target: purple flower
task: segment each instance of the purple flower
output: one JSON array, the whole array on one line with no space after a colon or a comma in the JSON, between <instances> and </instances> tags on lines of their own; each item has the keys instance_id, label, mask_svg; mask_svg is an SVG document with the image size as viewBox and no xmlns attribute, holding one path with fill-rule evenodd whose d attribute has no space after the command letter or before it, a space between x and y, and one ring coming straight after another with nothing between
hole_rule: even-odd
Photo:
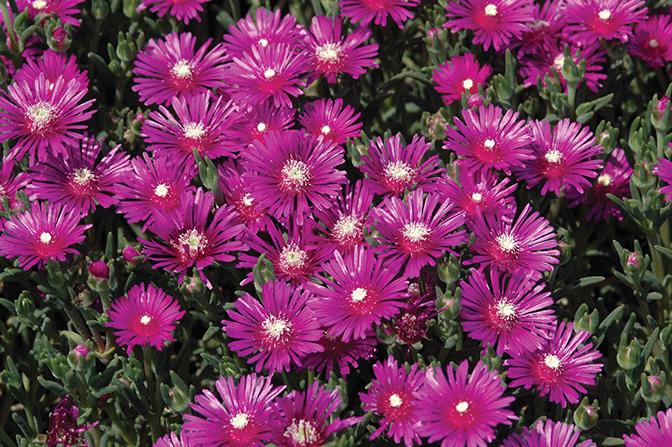
<instances>
[{"instance_id":1,"label":"purple flower","mask_svg":"<svg viewBox=\"0 0 672 447\"><path fill-rule=\"evenodd\" d=\"M628 49L631 54L643 60L653 68L659 68L664 66L668 62L672 61L672 16L668 15L655 15L636 25L634 34L628 44Z\"/></svg>"},{"instance_id":2,"label":"purple flower","mask_svg":"<svg viewBox=\"0 0 672 447\"><path fill-rule=\"evenodd\" d=\"M236 24L229 27L228 32L224 36L225 48L231 58L241 58L245 53L249 53L254 48L265 48L270 46L285 45L291 46L299 44L300 35L303 31L302 27L296 23L296 18L290 14L282 15L280 10L273 11L263 8L257 8L254 17L250 14L239 20Z\"/></svg>"},{"instance_id":3,"label":"purple flower","mask_svg":"<svg viewBox=\"0 0 672 447\"><path fill-rule=\"evenodd\" d=\"M595 443L589 440L578 442L581 432L575 425L552 421L548 419L545 421L538 421L532 429L525 429L521 435L515 434L505 440L502 447L597 447Z\"/></svg>"},{"instance_id":4,"label":"purple flower","mask_svg":"<svg viewBox=\"0 0 672 447\"><path fill-rule=\"evenodd\" d=\"M660 411L654 416L638 423L635 427L636 434L628 435L624 435L625 447L643 447L664 446L671 445L672 441L672 409L668 409L666 412Z\"/></svg>"},{"instance_id":5,"label":"purple flower","mask_svg":"<svg viewBox=\"0 0 672 447\"><path fill-rule=\"evenodd\" d=\"M442 96L445 105L449 105L456 101L460 101L464 93L475 94L479 92L479 86L484 85L492 72L491 65L485 64L481 67L472 53L467 53L463 55L454 56L449 60L438 66L433 73L433 79L436 85L436 89Z\"/></svg>"},{"instance_id":6,"label":"purple flower","mask_svg":"<svg viewBox=\"0 0 672 447\"><path fill-rule=\"evenodd\" d=\"M17 0L16 4L19 11L23 11L28 8L29 16L33 19L39 14L54 15L64 24L68 24L77 27L80 25L81 21L73 16L80 14L79 4L83 3L86 0Z\"/></svg>"},{"instance_id":7,"label":"purple flower","mask_svg":"<svg viewBox=\"0 0 672 447\"><path fill-rule=\"evenodd\" d=\"M80 413L79 409L69 396L66 395L55 407L49 418L49 428L47 434L47 447L57 447L61 445L72 446L79 446L83 441L84 433L97 425L97 423L80 425L77 420Z\"/></svg>"},{"instance_id":8,"label":"purple flower","mask_svg":"<svg viewBox=\"0 0 672 447\"><path fill-rule=\"evenodd\" d=\"M25 187L29 179L25 173L21 172L15 175L14 174L15 161L10 159L2 159L0 162L0 211L10 211L19 209L22 205L16 198L16 193ZM7 201L8 209L5 209L4 202L5 198ZM4 219L0 216L0 226Z\"/></svg>"},{"instance_id":9,"label":"purple flower","mask_svg":"<svg viewBox=\"0 0 672 447\"><path fill-rule=\"evenodd\" d=\"M156 441L152 447L192 447L192 444L187 436L185 431L183 431L179 437L176 433L170 433L163 436Z\"/></svg>"},{"instance_id":10,"label":"purple flower","mask_svg":"<svg viewBox=\"0 0 672 447\"><path fill-rule=\"evenodd\" d=\"M332 372L338 372L342 377L347 377L351 371L351 368L355 369L359 366L359 359L368 360L372 359L378 343L374 330L370 330L365 333L365 337L360 339L353 339L346 342L342 337L332 337L328 333L325 329L319 343L323 347L323 351L309 354L303 359L303 365L306 369L321 372L325 372L328 378Z\"/></svg>"},{"instance_id":11,"label":"purple flower","mask_svg":"<svg viewBox=\"0 0 672 447\"><path fill-rule=\"evenodd\" d=\"M34 80L38 78L40 74L44 75L49 83L55 84L60 77L69 80L76 79L82 91L88 89L89 82L86 71L80 71L77 65L76 59L74 55L68 56L62 53L57 53L52 50L47 50L39 57L26 59L25 64L18 69L14 75L13 80L17 83L25 81L32 84Z\"/></svg>"},{"instance_id":12,"label":"purple flower","mask_svg":"<svg viewBox=\"0 0 672 447\"><path fill-rule=\"evenodd\" d=\"M303 113L298 120L308 133L313 136L322 138L335 144L342 145L350 138L358 137L361 133L362 124L359 120L361 113L355 112L354 108L348 105L344 105L343 100L339 98L335 100L327 99L315 100L305 105Z\"/></svg>"},{"instance_id":13,"label":"purple flower","mask_svg":"<svg viewBox=\"0 0 672 447\"><path fill-rule=\"evenodd\" d=\"M287 107L276 108L272 103L263 103L247 108L240 112L236 125L229 129L229 134L241 148L242 153L254 142L263 140L265 135L274 131L282 132L290 129L294 124L294 118L295 110L291 108Z\"/></svg>"},{"instance_id":14,"label":"purple flower","mask_svg":"<svg viewBox=\"0 0 672 447\"><path fill-rule=\"evenodd\" d=\"M559 36L562 36L564 24L563 13L566 1L546 0L541 4L533 4L532 15L532 20L528 25L527 29L523 31L519 41L515 43L518 47L517 55L519 59L528 60L528 56L543 56L548 54L549 50L556 48Z\"/></svg>"},{"instance_id":15,"label":"purple flower","mask_svg":"<svg viewBox=\"0 0 672 447\"><path fill-rule=\"evenodd\" d=\"M245 178L243 171L239 164L232 160L228 160L218 167L219 179L219 184L225 200L228 205L234 208L250 233L255 234L259 231L273 225L271 218L267 214L266 210L258 206L251 194L248 182Z\"/></svg>"},{"instance_id":16,"label":"purple flower","mask_svg":"<svg viewBox=\"0 0 672 447\"><path fill-rule=\"evenodd\" d=\"M193 19L200 23L200 18L199 14L203 12L203 4L211 0L142 0L142 6L147 7L153 12L157 14L159 17L163 17L167 14L186 24L187 24Z\"/></svg>"},{"instance_id":17,"label":"purple flower","mask_svg":"<svg viewBox=\"0 0 672 447\"><path fill-rule=\"evenodd\" d=\"M386 26L388 17L396 23L399 28L403 28L404 22L414 17L413 13L410 9L418 5L421 0L340 0L339 4L342 16L346 17L353 21L365 26L372 22L380 26Z\"/></svg>"},{"instance_id":18,"label":"purple flower","mask_svg":"<svg viewBox=\"0 0 672 447\"><path fill-rule=\"evenodd\" d=\"M667 185L660 188L660 192L665 195L668 202L672 202L672 161L665 159L660 159L657 164L654 168L653 173L663 182Z\"/></svg>"},{"instance_id":19,"label":"purple flower","mask_svg":"<svg viewBox=\"0 0 672 447\"><path fill-rule=\"evenodd\" d=\"M510 387L522 386L527 389L536 388L539 395L544 396L549 395L550 401L561 404L563 408L569 403L574 404L578 402L581 395L587 392L585 386L596 384L596 375L602 370L602 365L594 362L601 357L600 353L592 347L591 343L585 343L592 335L588 332L582 331L575 333L573 323L560 322L552 337L537 350L524 353L512 353L512 358L504 362L508 367L508 375L512 380Z\"/></svg>"},{"instance_id":20,"label":"purple flower","mask_svg":"<svg viewBox=\"0 0 672 447\"><path fill-rule=\"evenodd\" d=\"M644 0L573 0L568 2L564 15L567 25L566 30L567 34L572 40L581 45L590 44L597 40L602 39L608 40L615 39L626 42L632 33L632 26L646 19L648 11Z\"/></svg>"}]
</instances>

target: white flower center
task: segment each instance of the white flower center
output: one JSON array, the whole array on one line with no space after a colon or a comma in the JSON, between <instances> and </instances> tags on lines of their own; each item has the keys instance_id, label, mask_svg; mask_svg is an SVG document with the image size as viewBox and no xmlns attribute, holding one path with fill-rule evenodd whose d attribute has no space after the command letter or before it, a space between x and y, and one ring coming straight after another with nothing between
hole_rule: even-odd
<instances>
[{"instance_id":1,"label":"white flower center","mask_svg":"<svg viewBox=\"0 0 672 447\"><path fill-rule=\"evenodd\" d=\"M328 135L331 131L331 129L329 125L323 125L321 129L321 133L324 135Z\"/></svg>"},{"instance_id":2,"label":"white flower center","mask_svg":"<svg viewBox=\"0 0 672 447\"><path fill-rule=\"evenodd\" d=\"M335 61L339 59L340 53L340 49L338 44L332 43L327 43L327 44L317 47L315 51L316 56L319 60L323 62L330 63Z\"/></svg>"},{"instance_id":3,"label":"white flower center","mask_svg":"<svg viewBox=\"0 0 672 447\"><path fill-rule=\"evenodd\" d=\"M652 39L648 42L648 46L652 48L656 48L660 45L659 44L658 40L654 39Z\"/></svg>"},{"instance_id":4,"label":"white flower center","mask_svg":"<svg viewBox=\"0 0 672 447\"><path fill-rule=\"evenodd\" d=\"M36 132L43 131L55 117L55 107L49 103L44 101L41 101L27 108L26 115L30 122L30 127L31 131Z\"/></svg>"},{"instance_id":5,"label":"white flower center","mask_svg":"<svg viewBox=\"0 0 672 447\"><path fill-rule=\"evenodd\" d=\"M291 439L293 445L300 446L310 446L315 444L319 439L319 435L318 431L311 422L303 419L299 420L294 419L284 432L284 436Z\"/></svg>"},{"instance_id":6,"label":"white flower center","mask_svg":"<svg viewBox=\"0 0 672 447\"><path fill-rule=\"evenodd\" d=\"M298 247L298 245L294 243L291 243L284 247L279 257L280 265L283 269L292 268L299 268L304 266L307 260L308 256L306 252Z\"/></svg>"},{"instance_id":7,"label":"white flower center","mask_svg":"<svg viewBox=\"0 0 672 447\"><path fill-rule=\"evenodd\" d=\"M85 185L95 178L95 175L89 169L85 168L76 169L73 174L73 181L79 185Z\"/></svg>"},{"instance_id":8,"label":"white flower center","mask_svg":"<svg viewBox=\"0 0 672 447\"><path fill-rule=\"evenodd\" d=\"M544 156L547 162L552 163L559 163L562 159L562 153L556 149L552 149L547 152Z\"/></svg>"},{"instance_id":9,"label":"white flower center","mask_svg":"<svg viewBox=\"0 0 672 447\"><path fill-rule=\"evenodd\" d=\"M184 79L192 76L192 67L189 61L185 60L186 59L181 59L173 65L171 69L171 73L176 77L180 79Z\"/></svg>"},{"instance_id":10,"label":"white flower center","mask_svg":"<svg viewBox=\"0 0 672 447\"><path fill-rule=\"evenodd\" d=\"M479 192L474 192L471 197L472 201L476 202L477 203L481 202L483 198L482 194Z\"/></svg>"},{"instance_id":11,"label":"white flower center","mask_svg":"<svg viewBox=\"0 0 672 447\"><path fill-rule=\"evenodd\" d=\"M263 74L266 79L270 79L276 76L276 74L277 74L275 70L271 68L269 68L265 70Z\"/></svg>"},{"instance_id":12,"label":"white flower center","mask_svg":"<svg viewBox=\"0 0 672 447\"><path fill-rule=\"evenodd\" d=\"M505 300L500 300L496 306L498 316L504 319L508 319L514 317L516 314L516 310L515 306L511 303Z\"/></svg>"},{"instance_id":13,"label":"white flower center","mask_svg":"<svg viewBox=\"0 0 672 447\"><path fill-rule=\"evenodd\" d=\"M339 219L334 226L333 232L337 237L342 238L348 237L357 234L359 230L360 225L360 221L355 216L349 215Z\"/></svg>"},{"instance_id":14,"label":"white flower center","mask_svg":"<svg viewBox=\"0 0 672 447\"><path fill-rule=\"evenodd\" d=\"M403 236L408 240L412 242L418 242L426 240L431 232L430 228L422 222L412 222L404 225L402 232Z\"/></svg>"},{"instance_id":15,"label":"white flower center","mask_svg":"<svg viewBox=\"0 0 672 447\"><path fill-rule=\"evenodd\" d=\"M243 196L242 201L244 205L244 206L249 207L253 205L254 199L251 195L250 193L247 193Z\"/></svg>"},{"instance_id":16,"label":"white flower center","mask_svg":"<svg viewBox=\"0 0 672 447\"><path fill-rule=\"evenodd\" d=\"M181 234L178 238L178 242L180 247L184 247L186 244L190 256L196 256L198 253L203 251L207 245L208 241L206 237L197 230L196 229L192 229Z\"/></svg>"},{"instance_id":17,"label":"white flower center","mask_svg":"<svg viewBox=\"0 0 672 447\"><path fill-rule=\"evenodd\" d=\"M52 235L48 232L42 232L39 237L41 243L45 244L49 244L52 240Z\"/></svg>"},{"instance_id":18,"label":"white flower center","mask_svg":"<svg viewBox=\"0 0 672 447\"><path fill-rule=\"evenodd\" d=\"M262 122L259 122L256 127L257 131L260 132L264 132L267 128L267 127L266 123Z\"/></svg>"},{"instance_id":19,"label":"white flower center","mask_svg":"<svg viewBox=\"0 0 672 447\"><path fill-rule=\"evenodd\" d=\"M249 418L248 414L241 412L240 412L236 414L230 419L230 425L235 429L239 430L243 429L247 426L249 422Z\"/></svg>"},{"instance_id":20,"label":"white flower center","mask_svg":"<svg viewBox=\"0 0 672 447\"><path fill-rule=\"evenodd\" d=\"M350 298L352 302L357 303L361 302L366 299L368 293L366 289L364 288L358 287L360 288L355 288L352 292Z\"/></svg>"},{"instance_id":21,"label":"white flower center","mask_svg":"<svg viewBox=\"0 0 672 447\"><path fill-rule=\"evenodd\" d=\"M604 9L598 12L598 16L601 20L605 21L610 19L612 16L612 12L608 9Z\"/></svg>"},{"instance_id":22,"label":"white flower center","mask_svg":"<svg viewBox=\"0 0 672 447\"><path fill-rule=\"evenodd\" d=\"M549 368L555 370L559 369L561 366L561 362L559 358L555 355L553 354L546 354L544 358L544 364Z\"/></svg>"},{"instance_id":23,"label":"white flower center","mask_svg":"<svg viewBox=\"0 0 672 447\"><path fill-rule=\"evenodd\" d=\"M198 139L202 137L205 133L205 126L201 123L192 122L184 125L183 129L183 133L186 138L193 139Z\"/></svg>"},{"instance_id":24,"label":"white flower center","mask_svg":"<svg viewBox=\"0 0 672 447\"><path fill-rule=\"evenodd\" d=\"M484 9L485 15L492 17L497 15L498 14L498 10L497 5L493 4L494 3L490 3L486 5Z\"/></svg>"},{"instance_id":25,"label":"white flower center","mask_svg":"<svg viewBox=\"0 0 672 447\"><path fill-rule=\"evenodd\" d=\"M455 405L455 407L456 411L461 414L465 413L469 408L469 403L465 401L462 401Z\"/></svg>"},{"instance_id":26,"label":"white flower center","mask_svg":"<svg viewBox=\"0 0 672 447\"><path fill-rule=\"evenodd\" d=\"M283 177L284 183L296 187L301 187L306 185L309 180L309 168L303 161L291 159L284 164L281 172Z\"/></svg>"},{"instance_id":27,"label":"white flower center","mask_svg":"<svg viewBox=\"0 0 672 447\"><path fill-rule=\"evenodd\" d=\"M396 408L400 407L403 403L403 401L399 395L395 393L395 394L390 395L389 399L389 403L391 407Z\"/></svg>"},{"instance_id":28,"label":"white flower center","mask_svg":"<svg viewBox=\"0 0 672 447\"><path fill-rule=\"evenodd\" d=\"M518 244L514 236L507 233L505 233L498 236L496 240L501 250L508 253L514 252L518 249Z\"/></svg>"},{"instance_id":29,"label":"white flower center","mask_svg":"<svg viewBox=\"0 0 672 447\"><path fill-rule=\"evenodd\" d=\"M150 324L152 320L152 318L151 316L147 314L143 314L139 320L142 325L146 326Z\"/></svg>"},{"instance_id":30,"label":"white flower center","mask_svg":"<svg viewBox=\"0 0 672 447\"><path fill-rule=\"evenodd\" d=\"M561 53L555 57L553 63L554 67L557 71L561 71L562 70L564 65L565 57L564 53Z\"/></svg>"},{"instance_id":31,"label":"white flower center","mask_svg":"<svg viewBox=\"0 0 672 447\"><path fill-rule=\"evenodd\" d=\"M597 179L598 184L600 184L604 186L609 186L612 182L612 177L608 174L601 174Z\"/></svg>"},{"instance_id":32,"label":"white flower center","mask_svg":"<svg viewBox=\"0 0 672 447\"><path fill-rule=\"evenodd\" d=\"M37 10L41 10L47 7L47 0L34 0L32 3L32 7Z\"/></svg>"},{"instance_id":33,"label":"white flower center","mask_svg":"<svg viewBox=\"0 0 672 447\"><path fill-rule=\"evenodd\" d=\"M474 86L474 82L472 79L468 78L463 81L462 85L465 90L469 90Z\"/></svg>"},{"instance_id":34,"label":"white flower center","mask_svg":"<svg viewBox=\"0 0 672 447\"><path fill-rule=\"evenodd\" d=\"M402 181L407 182L411 180L414 174L414 169L406 163L402 161L396 161L388 164L385 169L385 174L387 177L397 181Z\"/></svg>"},{"instance_id":35,"label":"white flower center","mask_svg":"<svg viewBox=\"0 0 672 447\"><path fill-rule=\"evenodd\" d=\"M259 38L258 44L262 47L267 47L269 45L269 41L267 39L263 38L261 38L260 40Z\"/></svg>"},{"instance_id":36,"label":"white flower center","mask_svg":"<svg viewBox=\"0 0 672 447\"><path fill-rule=\"evenodd\" d=\"M265 319L262 323L262 327L266 333L268 337L278 341L286 332L288 332L291 326L291 323L281 318L276 317L272 315Z\"/></svg>"},{"instance_id":37,"label":"white flower center","mask_svg":"<svg viewBox=\"0 0 672 447\"><path fill-rule=\"evenodd\" d=\"M164 183L161 183L156 186L154 190L154 194L158 197L163 198L167 196L169 192L169 185L168 185Z\"/></svg>"},{"instance_id":38,"label":"white flower center","mask_svg":"<svg viewBox=\"0 0 672 447\"><path fill-rule=\"evenodd\" d=\"M488 149L486 150L491 150L495 147L496 143L494 139L487 138L483 143L484 148Z\"/></svg>"}]
</instances>

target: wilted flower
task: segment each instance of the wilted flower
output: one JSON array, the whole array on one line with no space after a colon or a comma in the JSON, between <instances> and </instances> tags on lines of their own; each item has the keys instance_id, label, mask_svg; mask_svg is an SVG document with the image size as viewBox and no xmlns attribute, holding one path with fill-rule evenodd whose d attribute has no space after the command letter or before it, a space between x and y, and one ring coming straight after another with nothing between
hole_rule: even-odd
<instances>
[{"instance_id":1,"label":"wilted flower","mask_svg":"<svg viewBox=\"0 0 672 447\"><path fill-rule=\"evenodd\" d=\"M84 433L97 425L97 423L80 425L77 420L79 416L80 410L75 404L69 396L65 396L57 405L50 415L49 422L49 428L47 434L47 447L57 447L62 445L69 446L79 446L83 441Z\"/></svg>"}]
</instances>

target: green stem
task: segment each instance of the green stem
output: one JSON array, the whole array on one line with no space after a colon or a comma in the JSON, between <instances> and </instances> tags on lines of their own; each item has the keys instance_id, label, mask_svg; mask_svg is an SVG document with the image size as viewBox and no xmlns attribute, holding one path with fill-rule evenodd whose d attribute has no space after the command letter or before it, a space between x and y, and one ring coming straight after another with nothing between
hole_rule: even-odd
<instances>
[{"instance_id":1,"label":"green stem","mask_svg":"<svg viewBox=\"0 0 672 447\"><path fill-rule=\"evenodd\" d=\"M150 405L150 413L148 417L153 440L155 441L161 436L160 413L159 403L156 400L156 393L155 391L158 385L155 380L152 370L152 348L148 346L142 346L144 371L147 384L148 397Z\"/></svg>"},{"instance_id":2,"label":"green stem","mask_svg":"<svg viewBox=\"0 0 672 447\"><path fill-rule=\"evenodd\" d=\"M10 48L13 54L17 53L19 48L17 44L18 42L14 31L14 27L13 18L8 9L6 1L0 1L0 14L2 15L5 26L5 30L9 38L10 42Z\"/></svg>"}]
</instances>

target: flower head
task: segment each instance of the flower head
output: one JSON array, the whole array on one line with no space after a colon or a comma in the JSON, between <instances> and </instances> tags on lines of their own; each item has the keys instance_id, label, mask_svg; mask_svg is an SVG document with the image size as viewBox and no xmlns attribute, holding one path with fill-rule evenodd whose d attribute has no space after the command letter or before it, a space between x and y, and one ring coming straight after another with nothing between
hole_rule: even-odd
<instances>
[{"instance_id":1,"label":"flower head","mask_svg":"<svg viewBox=\"0 0 672 447\"><path fill-rule=\"evenodd\" d=\"M367 331L364 338L356 339L352 339L346 342L339 336L330 336L327 330L323 330L323 334L318 343L323 347L322 351L309 354L303 359L303 366L309 370L314 370L318 372L326 372L326 376L329 377L333 371L344 377L348 376L352 369L356 369L359 364L359 360L370 360L374 356L378 342L375 332L372 330Z\"/></svg>"},{"instance_id":2,"label":"flower head","mask_svg":"<svg viewBox=\"0 0 672 447\"><path fill-rule=\"evenodd\" d=\"M15 161L10 159L0 159L0 211L9 211L18 209L22 206L16 197L16 193L25 187L29 180L28 176L25 173L21 172L15 175L14 173ZM5 209L4 202L5 198L7 201L8 209ZM2 224L3 218L0 216L0 225Z\"/></svg>"},{"instance_id":3,"label":"flower head","mask_svg":"<svg viewBox=\"0 0 672 447\"><path fill-rule=\"evenodd\" d=\"M43 73L49 83L55 84L61 76L66 80L76 79L82 90L86 90L89 84L87 72L79 70L76 60L74 55L67 56L66 54L54 52L53 50L47 50L38 57L26 59L26 63L20 67L13 76L14 82L21 82L26 81L32 85L37 78Z\"/></svg>"},{"instance_id":4,"label":"flower head","mask_svg":"<svg viewBox=\"0 0 672 447\"><path fill-rule=\"evenodd\" d=\"M358 137L361 133L362 123L359 121L361 113L355 112L354 108L348 105L344 105L342 99L338 98L336 100L326 99L315 100L305 105L303 114L299 117L299 121L308 133L313 136L322 138L335 144L342 145L350 138Z\"/></svg>"},{"instance_id":5,"label":"flower head","mask_svg":"<svg viewBox=\"0 0 672 447\"><path fill-rule=\"evenodd\" d=\"M563 15L566 2L562 1L546 0L541 4L533 4L532 15L532 21L528 23L527 29L524 30L519 40L516 44L518 47L517 56L526 60L528 56L542 56L548 52L548 50L557 46L558 36L562 35L564 24L564 19Z\"/></svg>"},{"instance_id":6,"label":"flower head","mask_svg":"<svg viewBox=\"0 0 672 447\"><path fill-rule=\"evenodd\" d=\"M372 22L380 26L386 26L388 17L394 21L399 28L403 28L404 22L414 17L413 13L410 9L418 5L421 0L340 0L339 4L342 16L346 17L353 21L365 26Z\"/></svg>"},{"instance_id":7,"label":"flower head","mask_svg":"<svg viewBox=\"0 0 672 447\"><path fill-rule=\"evenodd\" d=\"M263 140L266 134L276 131L282 132L290 129L294 124L295 109L287 107L276 108L271 102L254 105L241 111L235 126L229 129L229 134L240 147L242 152L246 150L253 142Z\"/></svg>"},{"instance_id":8,"label":"flower head","mask_svg":"<svg viewBox=\"0 0 672 447\"><path fill-rule=\"evenodd\" d=\"M290 14L282 15L280 10L273 11L263 8L257 8L254 15L250 14L239 20L236 24L229 27L228 32L224 36L225 48L231 58L241 58L245 53L249 53L254 48L263 48L280 45L286 45L293 46L299 43L303 29L296 21L295 17Z\"/></svg>"},{"instance_id":9,"label":"flower head","mask_svg":"<svg viewBox=\"0 0 672 447\"><path fill-rule=\"evenodd\" d=\"M255 234L259 231L273 225L271 218L268 216L267 211L259 206L251 195L249 186L242 169L239 164L231 160L228 160L218 167L219 179L219 184L227 204L232 207L236 211L250 233Z\"/></svg>"},{"instance_id":10,"label":"flower head","mask_svg":"<svg viewBox=\"0 0 672 447\"><path fill-rule=\"evenodd\" d=\"M636 25L634 34L629 42L628 49L631 54L643 60L653 68L660 68L672 60L672 16L668 15L656 15Z\"/></svg>"},{"instance_id":11,"label":"flower head","mask_svg":"<svg viewBox=\"0 0 672 447\"><path fill-rule=\"evenodd\" d=\"M186 435L186 431L182 431L180 437L175 433L170 433L163 436L156 441L152 447L192 447L192 444L189 440L188 436Z\"/></svg>"},{"instance_id":12,"label":"flower head","mask_svg":"<svg viewBox=\"0 0 672 447\"><path fill-rule=\"evenodd\" d=\"M464 93L472 94L479 92L479 86L484 85L492 72L490 65L485 64L481 67L471 52L453 57L437 67L433 73L433 80L436 85L436 89L442 96L444 104L448 105L456 101L460 101Z\"/></svg>"},{"instance_id":13,"label":"flower head","mask_svg":"<svg viewBox=\"0 0 672 447\"><path fill-rule=\"evenodd\" d=\"M16 4L19 11L24 11L27 7L30 18L35 18L38 14L55 15L63 24L67 24L78 27L82 21L74 17L80 13L79 5L86 0L17 0Z\"/></svg>"},{"instance_id":14,"label":"flower head","mask_svg":"<svg viewBox=\"0 0 672 447\"><path fill-rule=\"evenodd\" d=\"M55 407L49 418L49 426L46 443L47 447L57 447L62 445L71 446L81 445L84 437L84 433L97 425L97 423L80 425L77 420L81 411L67 394Z\"/></svg>"},{"instance_id":15,"label":"flower head","mask_svg":"<svg viewBox=\"0 0 672 447\"><path fill-rule=\"evenodd\" d=\"M187 24L193 19L200 22L200 15L203 11L203 4L211 0L142 0L142 5L148 8L160 17L167 15L171 16L184 23Z\"/></svg>"},{"instance_id":16,"label":"flower head","mask_svg":"<svg viewBox=\"0 0 672 447\"><path fill-rule=\"evenodd\" d=\"M579 44L591 44L596 40L603 39L608 40L617 39L625 43L631 35L633 25L645 20L648 12L645 0L574 0L568 3L564 15L567 22L566 31L571 40Z\"/></svg>"},{"instance_id":17,"label":"flower head","mask_svg":"<svg viewBox=\"0 0 672 447\"><path fill-rule=\"evenodd\" d=\"M628 435L624 435L625 447L646 447L670 445L672 442L672 409L669 409L664 412L660 411L654 416L635 425L636 434Z\"/></svg>"},{"instance_id":18,"label":"flower head","mask_svg":"<svg viewBox=\"0 0 672 447\"><path fill-rule=\"evenodd\" d=\"M561 422L556 422L549 419L543 421L539 421L530 429L525 429L522 435L514 434L505 440L502 447L596 447L595 443L589 440L579 442L579 438L581 434L580 429L574 425Z\"/></svg>"},{"instance_id":19,"label":"flower head","mask_svg":"<svg viewBox=\"0 0 672 447\"><path fill-rule=\"evenodd\" d=\"M660 188L660 192L665 195L668 202L672 202L672 161L665 159L660 159L658 163L654 168L653 173L663 182L667 184L667 185Z\"/></svg>"}]
</instances>

